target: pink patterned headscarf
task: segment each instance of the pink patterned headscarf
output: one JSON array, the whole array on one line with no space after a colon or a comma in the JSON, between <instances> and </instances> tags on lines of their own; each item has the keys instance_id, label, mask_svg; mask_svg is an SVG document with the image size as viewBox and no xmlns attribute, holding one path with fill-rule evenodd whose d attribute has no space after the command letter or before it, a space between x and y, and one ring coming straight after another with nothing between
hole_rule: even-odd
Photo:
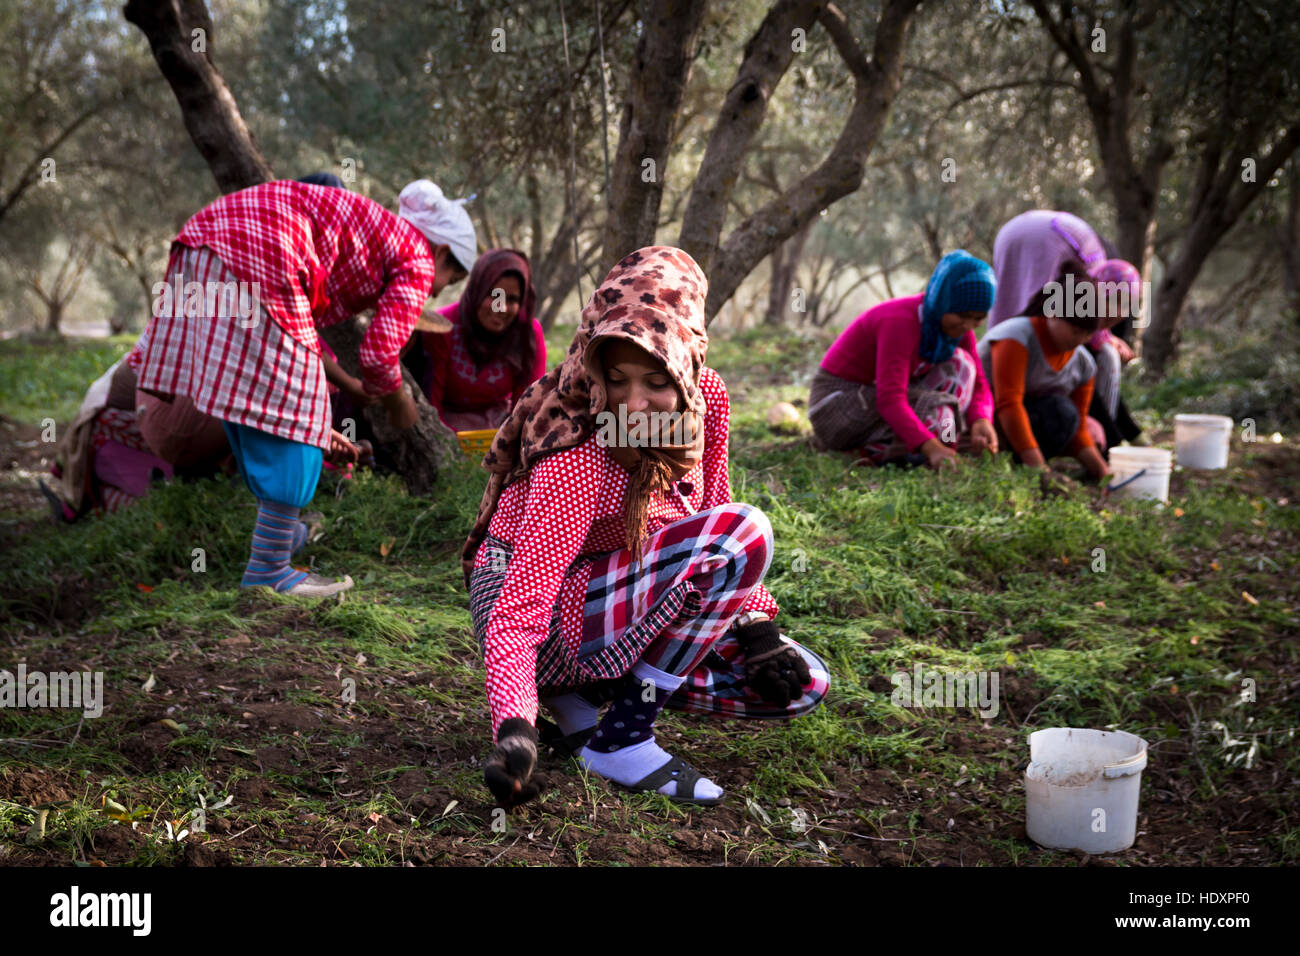
<instances>
[{"instance_id":1,"label":"pink patterned headscarf","mask_svg":"<svg viewBox=\"0 0 1300 956\"><path fill-rule=\"evenodd\" d=\"M1128 285L1129 302L1135 305L1140 302L1141 276L1137 268L1126 260L1118 259L1107 259L1089 273L1096 282L1114 284L1109 287L1103 285L1098 291L1098 303L1103 302L1120 285ZM1088 342L1093 351L1103 346L1112 337L1108 329L1101 329ZM1123 315L1117 319L1111 317L1110 325L1122 319Z\"/></svg>"},{"instance_id":2,"label":"pink patterned headscarf","mask_svg":"<svg viewBox=\"0 0 1300 956\"><path fill-rule=\"evenodd\" d=\"M645 525L649 495L655 486L665 486L691 470L703 452L703 421L708 408L698 382L706 359L708 343L705 309L708 281L698 264L683 250L668 246L650 246L636 250L617 262L583 309L579 326L563 362L527 388L498 432L482 463L490 475L476 520L462 551L462 566L467 585L477 553L506 484L523 478L540 457L583 444L597 429L596 415L607 409L607 393L599 352L605 341L620 340L637 346L660 363L678 388L692 441L687 444L638 449L637 466L630 476L625 508L630 548L635 554ZM617 461L622 457L616 448L610 451Z\"/></svg>"},{"instance_id":3,"label":"pink patterned headscarf","mask_svg":"<svg viewBox=\"0 0 1300 956\"><path fill-rule=\"evenodd\" d=\"M1140 291L1141 281L1141 276L1136 266L1123 259L1106 259L1097 268L1089 270L1090 276L1098 282L1122 283L1127 284L1131 295L1135 301Z\"/></svg>"}]
</instances>

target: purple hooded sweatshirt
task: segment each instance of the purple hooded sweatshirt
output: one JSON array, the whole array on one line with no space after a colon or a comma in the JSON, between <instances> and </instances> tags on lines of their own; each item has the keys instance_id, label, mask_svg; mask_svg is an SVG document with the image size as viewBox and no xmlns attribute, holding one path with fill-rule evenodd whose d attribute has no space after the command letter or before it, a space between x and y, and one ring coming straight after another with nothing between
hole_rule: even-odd
<instances>
[{"instance_id":1,"label":"purple hooded sweatshirt","mask_svg":"<svg viewBox=\"0 0 1300 956\"><path fill-rule=\"evenodd\" d=\"M987 320L987 329L991 329L1004 319L1021 315L1025 306L1045 285L1057 276L1064 263L1072 258L1079 259L1092 271L1106 260L1105 250L1093 229L1081 219L1068 213L1048 210L1033 210L1011 218L998 233L994 243L993 264L997 285L995 301Z\"/></svg>"}]
</instances>

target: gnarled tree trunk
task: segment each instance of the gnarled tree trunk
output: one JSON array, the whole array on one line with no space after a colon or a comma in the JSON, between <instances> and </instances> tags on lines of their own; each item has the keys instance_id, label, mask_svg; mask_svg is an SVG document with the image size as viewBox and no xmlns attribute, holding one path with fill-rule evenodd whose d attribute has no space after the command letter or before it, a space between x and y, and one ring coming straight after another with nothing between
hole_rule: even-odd
<instances>
[{"instance_id":1,"label":"gnarled tree trunk","mask_svg":"<svg viewBox=\"0 0 1300 956\"><path fill-rule=\"evenodd\" d=\"M794 310L793 293L798 269L812 224L810 221L793 237L776 248L770 256L771 268L768 309L765 321L767 325L780 326L785 324ZM806 313L809 307L807 299L808 290L804 290L804 300L797 312ZM795 316L796 322L801 317Z\"/></svg>"},{"instance_id":2,"label":"gnarled tree trunk","mask_svg":"<svg viewBox=\"0 0 1300 956\"><path fill-rule=\"evenodd\" d=\"M621 116L619 142L611 173L609 205L602 247L602 277L619 259L638 248L653 243L659 215L671 139L687 82L706 8L707 0L652 0L643 16L644 29L628 76L628 93Z\"/></svg>"},{"instance_id":3,"label":"gnarled tree trunk","mask_svg":"<svg viewBox=\"0 0 1300 956\"><path fill-rule=\"evenodd\" d=\"M1300 146L1300 124L1291 127L1259 161L1256 176L1249 182L1242 181L1241 173L1243 156L1235 153L1227 157L1221 166L1217 152L1207 152L1203 157L1200 179L1205 187L1198 190L1189 227L1155 296L1156 302L1149 326L1143 336L1143 357L1149 376L1158 380L1177 354L1181 313L1186 297L1211 251L1267 186L1272 177Z\"/></svg>"},{"instance_id":4,"label":"gnarled tree trunk","mask_svg":"<svg viewBox=\"0 0 1300 956\"><path fill-rule=\"evenodd\" d=\"M203 0L129 0L124 9L125 19L140 28L148 40L157 64L176 95L188 133L208 164L223 192L237 191L272 179L272 170L255 145L227 85L213 63L208 52L213 42L213 23Z\"/></svg>"},{"instance_id":5,"label":"gnarled tree trunk","mask_svg":"<svg viewBox=\"0 0 1300 956\"><path fill-rule=\"evenodd\" d=\"M858 189L864 178L867 158L880 136L901 83L902 55L906 32L920 0L885 0L876 26L872 56L869 61L859 47L843 14L832 4L804 4L784 1L776 5L747 46L736 84L718 118L701 166L701 181L706 191L697 203L694 189L683 225L681 244L694 256L704 255L710 285L705 314L712 319L754 268L776 248L834 202ZM761 124L769 94L791 63L792 32L812 11L828 33L854 79L854 102L837 141L821 164L788 190L752 214L721 243L718 234L725 216L726 198L743 165L748 144Z\"/></svg>"},{"instance_id":6,"label":"gnarled tree trunk","mask_svg":"<svg viewBox=\"0 0 1300 956\"><path fill-rule=\"evenodd\" d=\"M1287 209L1283 225L1279 231L1279 245L1283 266L1283 286L1288 308L1293 320L1300 322L1300 161L1292 159L1289 164L1287 179Z\"/></svg>"},{"instance_id":7,"label":"gnarled tree trunk","mask_svg":"<svg viewBox=\"0 0 1300 956\"><path fill-rule=\"evenodd\" d=\"M1135 4L1128 7L1114 28L1117 34L1117 49L1114 69L1104 71L1090 58L1083 39L1076 32L1072 8L1062 5L1058 17L1054 16L1047 0L1030 0L1049 35L1079 73L1079 85L1095 131L1103 173L1115 205L1115 241L1119 256L1135 265L1146 282L1150 281L1153 263L1160 183L1164 168L1174 158L1174 149L1162 126L1165 117L1158 112L1153 118L1151 134L1145 154L1136 158L1130 140L1130 131L1142 88L1137 71L1139 31L1151 28L1158 18L1153 10L1140 11Z\"/></svg>"},{"instance_id":8,"label":"gnarled tree trunk","mask_svg":"<svg viewBox=\"0 0 1300 956\"><path fill-rule=\"evenodd\" d=\"M678 245L693 256L707 276L710 272L719 245L731 195L755 138L765 119L768 103L796 54L793 31L802 29L805 39L828 0L778 0L748 43L736 77L720 109L686 207Z\"/></svg>"}]
</instances>

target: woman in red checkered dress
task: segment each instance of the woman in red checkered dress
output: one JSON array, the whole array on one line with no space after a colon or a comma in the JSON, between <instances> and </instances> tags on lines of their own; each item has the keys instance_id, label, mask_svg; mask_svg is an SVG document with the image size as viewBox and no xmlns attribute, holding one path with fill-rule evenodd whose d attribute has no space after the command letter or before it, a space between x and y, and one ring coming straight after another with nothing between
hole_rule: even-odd
<instances>
[{"instance_id":1,"label":"woman in red checkered dress","mask_svg":"<svg viewBox=\"0 0 1300 956\"><path fill-rule=\"evenodd\" d=\"M474 625L485 654L488 698L497 745L484 772L489 789L506 806L533 797L539 703L554 715L562 749L576 749L583 765L623 786L689 803L715 804L722 790L654 742L653 724L662 708L737 717L789 718L814 709L826 692L828 679L823 661L780 634L773 620L779 608L761 583L772 557L772 527L759 509L731 501L727 464L729 403L718 373L706 367L705 278L692 258L673 247L648 247L620 260L590 301L565 362L528 388L502 427L483 464L492 473L477 521L463 552Z\"/></svg>"},{"instance_id":2,"label":"woman in red checkered dress","mask_svg":"<svg viewBox=\"0 0 1300 956\"><path fill-rule=\"evenodd\" d=\"M342 189L291 181L271 182L226 195L192 217L174 241L165 282L155 285L155 313L133 358L142 391L160 396L189 395L198 411L221 420L246 483L259 502L258 517L242 586L264 585L291 594L324 597L351 586L351 578L337 583L293 569L289 556L306 542L307 529L298 514L312 497L331 436L328 395L317 330L374 308L359 354L365 392L384 404L395 428L411 427L417 417L413 401L404 386L398 357L428 297L467 274L477 253L474 230L460 204L446 199L435 185L422 179L403 189L397 216L366 197Z\"/></svg>"}]
</instances>

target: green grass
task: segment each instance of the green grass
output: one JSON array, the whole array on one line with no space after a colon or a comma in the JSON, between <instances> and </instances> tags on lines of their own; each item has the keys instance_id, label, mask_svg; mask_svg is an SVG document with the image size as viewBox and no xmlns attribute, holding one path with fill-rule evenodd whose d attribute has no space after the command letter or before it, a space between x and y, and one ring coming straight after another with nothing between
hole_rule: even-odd
<instances>
[{"instance_id":1,"label":"green grass","mask_svg":"<svg viewBox=\"0 0 1300 956\"><path fill-rule=\"evenodd\" d=\"M111 711L67 747L78 723L59 711L0 716L0 774L37 767L62 779L70 800L50 813L43 845L59 861L82 860L93 835L123 824L104 814L104 796L145 813L131 863L173 862L184 847L165 839L164 821L184 821L201 792L210 803L232 794L230 833L250 828L259 842L236 844L238 861L311 865L323 858L392 864L421 847L441 862L642 863L645 845L735 863L858 863L848 850L863 846L882 861L1074 864L1072 856L1045 853L1009 832L1024 811L1016 781L1031 730L1049 726L1118 727L1146 737L1154 746L1145 807L1156 785L1188 801L1185 814L1216 830L1213 802L1251 793L1261 804L1300 769L1292 739L1297 713L1286 688L1296 677L1298 510L1278 500L1299 495L1294 469L1279 487L1259 484L1275 445L1252 447L1224 473L1182 477L1171 505L1098 502L1091 493L1043 500L1034 476L1000 459L965 463L955 475L847 468L839 457L812 453L800 436L773 435L764 422L771 401L804 398L800 384L821 353L798 335L764 330L714 342L710 355L732 390L732 492L770 517L777 545L766 583L782 606L782 627L829 662L834 684L827 706L789 725L745 725L669 715L662 725L700 768L729 767L732 815L693 815L659 797L618 795L572 769L504 834L491 830L477 760L488 748L482 671L457 555L480 499L483 475L468 462L444 475L430 500L413 500L391 476L322 483L315 505L325 513L328 535L304 554L324 574L351 573L359 585L342 603L318 604L239 591L253 504L241 486L222 480L162 487L129 512L57 531L22 515L0 570L0 625L31 660L93 661L120 695ZM46 347L7 345L0 353L0 412L27 423L77 407L76 392L122 349L98 344L55 355ZM971 712L894 706L888 675L923 666L999 673L1004 705L989 722ZM1274 825L1258 838L1263 860L1294 862L1300 852L1295 821L1278 790ZM269 701L334 719L293 731L239 715ZM411 769L426 776L438 806L414 816L393 793L394 781ZM35 820L34 806L0 800L0 838L20 839ZM157 766L144 770L121 742L143 735ZM224 710L201 698L227 680L240 691ZM355 754L392 752L391 761L358 771ZM157 729L170 700L182 732ZM355 703L340 703L340 685L349 676L358 684ZM279 795L254 800L244 788L265 782ZM178 665L194 668L184 686L167 683ZM1256 700L1240 700L1243 677L1256 680ZM789 824L797 808L814 826L798 832ZM221 642L252 636L247 650L227 651ZM522 858L520 847L554 850ZM0 667L16 652L0 645Z\"/></svg>"},{"instance_id":2,"label":"green grass","mask_svg":"<svg viewBox=\"0 0 1300 956\"><path fill-rule=\"evenodd\" d=\"M64 426L75 416L87 388L134 344L135 336L118 336L105 339L67 339L56 344L19 338L0 341L0 413L14 420L39 425L47 416Z\"/></svg>"},{"instance_id":3,"label":"green grass","mask_svg":"<svg viewBox=\"0 0 1300 956\"><path fill-rule=\"evenodd\" d=\"M1271 331L1243 335L1239 329L1222 328L1188 345L1180 362L1158 383L1145 382L1134 365L1127 370L1125 391L1129 402L1141 418L1171 427L1173 412L1221 414L1231 417L1240 424L1250 419L1261 436L1280 429L1285 432L1300 424L1300 333L1289 324L1280 323Z\"/></svg>"}]
</instances>

